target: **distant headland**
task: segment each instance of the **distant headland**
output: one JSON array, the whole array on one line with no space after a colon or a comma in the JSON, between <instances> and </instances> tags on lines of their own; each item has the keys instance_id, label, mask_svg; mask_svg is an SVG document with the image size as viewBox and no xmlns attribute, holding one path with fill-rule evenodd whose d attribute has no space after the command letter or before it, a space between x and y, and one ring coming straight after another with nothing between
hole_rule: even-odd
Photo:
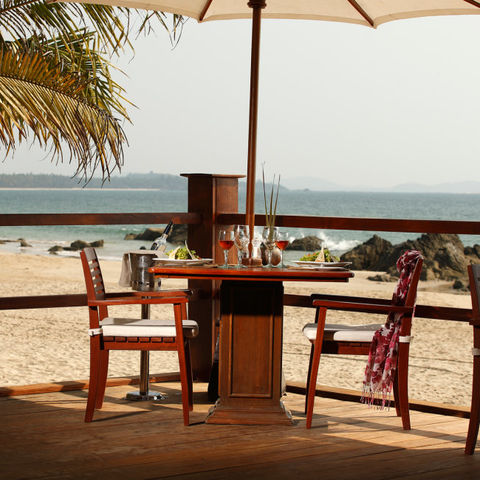
<instances>
[{"instance_id":1,"label":"distant headland","mask_svg":"<svg viewBox=\"0 0 480 480\"><path fill-rule=\"evenodd\" d=\"M113 176L108 180L104 182L99 178L92 178L87 184L82 180L78 178L60 175L50 174L0 174L0 188L21 188L56 189L80 188L127 189L187 190L187 179L178 175L150 173L146 174L132 173L123 176Z\"/></svg>"},{"instance_id":2,"label":"distant headland","mask_svg":"<svg viewBox=\"0 0 480 480\"><path fill-rule=\"evenodd\" d=\"M104 182L99 178L93 177L86 185L83 179L63 175L26 173L0 174L0 189L68 189L72 188L103 189L147 189L171 191L187 191L187 179L179 175L149 172L151 173L133 173L112 175L110 179ZM472 194L480 194L480 181L471 181L446 183L431 185L415 183L408 183L400 184L389 187L377 187L364 185L358 186L346 186L319 178L311 177L282 178L280 188L284 191L356 192L385 193L442 193L453 194L457 193ZM239 185L240 192L245 190L245 180L240 178ZM262 183L258 180L256 187L258 191L262 192Z\"/></svg>"}]
</instances>

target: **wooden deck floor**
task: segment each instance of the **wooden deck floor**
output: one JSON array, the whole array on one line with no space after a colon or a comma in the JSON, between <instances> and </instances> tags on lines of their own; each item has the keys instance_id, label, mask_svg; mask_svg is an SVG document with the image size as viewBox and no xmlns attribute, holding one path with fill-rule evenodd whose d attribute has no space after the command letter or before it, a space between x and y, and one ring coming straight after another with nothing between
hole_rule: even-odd
<instances>
[{"instance_id":1,"label":"wooden deck floor","mask_svg":"<svg viewBox=\"0 0 480 480\"><path fill-rule=\"evenodd\" d=\"M83 424L86 391L78 391L0 398L1 423L0 438L0 479L59 479L79 478L86 479L147 479L164 478L187 479L357 479L361 477L371 480L386 479L478 479L480 474L480 448L472 458L463 454L467 423L466 419L416 412L412 412L412 432L403 432L394 411L376 411L359 404L323 398L316 401L314 428L307 432L303 413L303 396L288 394L285 401L296 419L295 426L229 426L207 425L202 422L210 405L206 402L205 384L195 384L195 406L190 427L183 427L180 404L179 385L175 383L156 384L155 389L168 393L169 398L164 402L129 403L122 398L132 387L114 387L107 390L105 405L91 424Z\"/></svg>"}]
</instances>

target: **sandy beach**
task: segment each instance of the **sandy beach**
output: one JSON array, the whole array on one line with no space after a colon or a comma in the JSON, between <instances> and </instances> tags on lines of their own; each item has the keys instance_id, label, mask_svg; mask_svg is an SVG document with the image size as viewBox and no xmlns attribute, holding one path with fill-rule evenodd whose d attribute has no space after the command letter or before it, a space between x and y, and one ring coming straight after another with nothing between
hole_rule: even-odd
<instances>
[{"instance_id":1,"label":"sandy beach","mask_svg":"<svg viewBox=\"0 0 480 480\"><path fill-rule=\"evenodd\" d=\"M0 353L0 386L19 385L88 378L89 358L88 315L85 307L2 311L0 315L0 334L2 346ZM410 398L460 405L469 405L471 392L472 355L472 328L465 323L415 319L413 327L414 340L411 346L410 373ZM0 252L0 295L7 296L84 293L84 282L80 259L50 256L20 255ZM284 323L284 370L287 380L305 381L308 363L309 344L300 332L304 324L313 321L314 310L286 307ZM366 280L373 272L355 272L355 278L347 284L327 284L285 283L285 293L309 294L319 292L389 298L393 292L394 284ZM333 386L361 389L366 357L323 355L318 383ZM470 295L453 293L446 282L420 282L418 303L454 307L471 308ZM139 352L115 352L111 355L109 376L138 375ZM151 373L178 371L176 353L156 352L151 355ZM120 291L125 289L118 286L121 265L119 261L101 261L107 291ZM355 323L361 321L361 315L332 312L326 321ZM110 312L117 316L138 316L138 307L119 307ZM152 307L152 317L170 314L171 307ZM163 283L165 288L185 287L186 282L166 279ZM367 322L382 321L383 317L368 316Z\"/></svg>"}]
</instances>

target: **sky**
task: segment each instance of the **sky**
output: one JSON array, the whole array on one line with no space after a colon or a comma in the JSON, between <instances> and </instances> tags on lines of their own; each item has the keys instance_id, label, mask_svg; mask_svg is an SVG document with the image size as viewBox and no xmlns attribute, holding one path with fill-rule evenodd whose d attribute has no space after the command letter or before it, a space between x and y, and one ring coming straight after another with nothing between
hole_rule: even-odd
<instances>
[{"instance_id":1,"label":"sky","mask_svg":"<svg viewBox=\"0 0 480 480\"><path fill-rule=\"evenodd\" d=\"M383 24L377 30L355 25L329 22L297 20L263 20L262 27L257 156L257 178L264 162L267 176L280 173L286 186L297 177L304 177L305 187L311 188L319 178L349 187L362 186L387 187L411 181L428 185L480 179L477 173L480 156L480 16L451 16L403 20ZM133 123L124 125L129 141L121 174L150 172L175 174L190 172L246 174L247 150L251 23L247 20L214 21L200 24L191 19L186 23L180 43L173 50L166 34L159 27L156 34L135 40L135 55L128 52L115 62L127 75L118 78L127 91L127 96L137 107L128 109ZM0 173L52 173L73 175L74 165L53 165L40 149L23 147L0 165Z\"/></svg>"}]
</instances>

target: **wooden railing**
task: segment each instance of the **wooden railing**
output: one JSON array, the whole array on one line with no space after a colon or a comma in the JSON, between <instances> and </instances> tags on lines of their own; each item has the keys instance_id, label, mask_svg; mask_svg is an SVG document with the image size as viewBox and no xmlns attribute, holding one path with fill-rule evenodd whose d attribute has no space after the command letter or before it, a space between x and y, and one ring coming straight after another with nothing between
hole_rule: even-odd
<instances>
[{"instance_id":1,"label":"wooden railing","mask_svg":"<svg viewBox=\"0 0 480 480\"><path fill-rule=\"evenodd\" d=\"M302 216L292 215L277 215L276 222L278 226L302 228L356 230L361 231L376 231L434 233L480 234L480 222L428 220L390 219ZM164 224L172 219L175 224L202 224L202 216L197 213L161 212L159 213L89 213L67 214L0 214L0 226L87 225L142 224ZM0 310L69 307L86 306L86 294L58 295L0 297ZM468 322L471 318L471 310L449 307L417 305L416 317ZM244 223L246 215L235 213L223 213L216 216L216 224L223 225ZM299 295L285 295L285 305L308 308L312 306L310 297ZM255 215L255 225L265 225L265 215Z\"/></svg>"},{"instance_id":2,"label":"wooden railing","mask_svg":"<svg viewBox=\"0 0 480 480\"><path fill-rule=\"evenodd\" d=\"M347 217L332 217L289 215L277 215L275 219L276 225L280 227L340 230L388 232L425 233L444 233L461 234L480 235L480 222L464 221L429 220L403 219L367 218ZM241 224L245 222L245 215L241 214L236 214L224 213L217 216L217 223L221 225L228 225ZM265 215L255 215L255 225L265 225Z\"/></svg>"},{"instance_id":3,"label":"wooden railing","mask_svg":"<svg viewBox=\"0 0 480 480\"><path fill-rule=\"evenodd\" d=\"M176 224L200 224L203 218L197 213L162 212L160 213L74 213L52 214L0 214L0 226L42 226L65 225L105 225L138 224L147 224L151 225L160 224L165 224L172 220Z\"/></svg>"}]
</instances>

